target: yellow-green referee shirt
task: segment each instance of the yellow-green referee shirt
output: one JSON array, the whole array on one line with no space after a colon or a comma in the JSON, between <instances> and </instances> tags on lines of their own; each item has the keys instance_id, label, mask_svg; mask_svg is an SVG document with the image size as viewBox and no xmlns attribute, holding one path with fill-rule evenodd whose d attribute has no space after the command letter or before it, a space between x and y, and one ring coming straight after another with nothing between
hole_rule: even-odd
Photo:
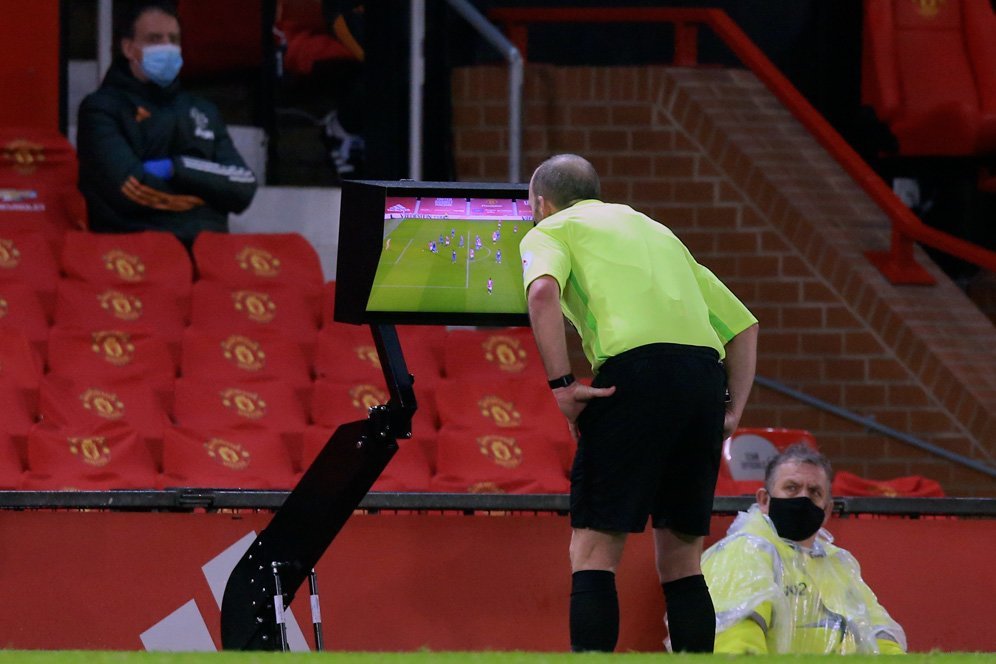
<instances>
[{"instance_id":1,"label":"yellow-green referee shirt","mask_svg":"<svg viewBox=\"0 0 996 664\"><path fill-rule=\"evenodd\" d=\"M596 373L604 361L634 347L663 342L714 348L725 358L725 343L758 320L708 269L698 264L680 241L667 227L625 205L604 203L597 200L583 200L548 217L531 229L520 242L526 289L539 276L550 275L560 284L562 312L581 334L583 349Z\"/></svg>"}]
</instances>

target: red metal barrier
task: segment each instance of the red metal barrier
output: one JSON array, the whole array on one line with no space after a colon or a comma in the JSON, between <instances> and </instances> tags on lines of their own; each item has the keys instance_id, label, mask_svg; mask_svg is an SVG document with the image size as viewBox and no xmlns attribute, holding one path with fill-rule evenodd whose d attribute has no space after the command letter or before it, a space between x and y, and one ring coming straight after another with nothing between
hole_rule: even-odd
<instances>
[{"instance_id":1,"label":"red metal barrier","mask_svg":"<svg viewBox=\"0 0 996 664\"><path fill-rule=\"evenodd\" d=\"M697 64L697 32L700 25L708 26L725 44L765 85L772 93L839 163L889 217L892 223L892 239L889 251L866 252L868 259L894 284L933 284L936 280L913 258L913 243L918 242L933 247L992 272L996 272L996 253L927 226L899 200L884 182L810 103L805 99L726 13L718 9L626 8L506 8L489 11L489 17L505 27L510 38L526 58L528 26L535 23L670 23L675 25L675 65L690 66Z\"/></svg>"}]
</instances>

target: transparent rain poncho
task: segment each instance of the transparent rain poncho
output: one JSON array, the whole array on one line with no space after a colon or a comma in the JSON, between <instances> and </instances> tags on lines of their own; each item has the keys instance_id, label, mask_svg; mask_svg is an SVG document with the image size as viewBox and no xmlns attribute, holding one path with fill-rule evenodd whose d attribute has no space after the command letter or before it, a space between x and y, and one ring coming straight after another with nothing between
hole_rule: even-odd
<instances>
[{"instance_id":1,"label":"transparent rain poncho","mask_svg":"<svg viewBox=\"0 0 996 664\"><path fill-rule=\"evenodd\" d=\"M862 579L858 563L850 553L834 545L831 534L821 528L811 550L779 538L771 521L755 503L748 512L739 514L725 537L707 550L702 557L703 570L717 614L717 643L721 642L721 634L745 620L755 620L764 634L767 653L879 653L879 639L897 643L906 651L905 632L889 615Z\"/></svg>"}]
</instances>

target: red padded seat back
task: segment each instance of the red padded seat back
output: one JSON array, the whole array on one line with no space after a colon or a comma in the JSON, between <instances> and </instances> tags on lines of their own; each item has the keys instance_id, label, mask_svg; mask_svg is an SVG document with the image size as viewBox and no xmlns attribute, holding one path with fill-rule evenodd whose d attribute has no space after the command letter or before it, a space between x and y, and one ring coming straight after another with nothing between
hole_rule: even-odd
<instances>
[{"instance_id":1,"label":"red padded seat back","mask_svg":"<svg viewBox=\"0 0 996 664\"><path fill-rule=\"evenodd\" d=\"M569 483L556 450L541 436L535 433L473 432L444 426L439 433L437 445L436 471L431 484L433 491L467 493L566 493L569 489Z\"/></svg>"},{"instance_id":2,"label":"red padded seat back","mask_svg":"<svg viewBox=\"0 0 996 664\"><path fill-rule=\"evenodd\" d=\"M0 490L20 490L23 480L24 470L19 452L13 439L6 431L0 430Z\"/></svg>"},{"instance_id":3,"label":"red padded seat back","mask_svg":"<svg viewBox=\"0 0 996 664\"><path fill-rule=\"evenodd\" d=\"M26 489L47 490L75 489L90 490L125 489L151 489L157 486L157 473L151 455L134 430L122 425L73 426L57 427L42 424L34 426L28 436L28 472L24 485Z\"/></svg>"},{"instance_id":4,"label":"red padded seat back","mask_svg":"<svg viewBox=\"0 0 996 664\"><path fill-rule=\"evenodd\" d=\"M161 462L161 452L165 430L171 423L161 401L150 388L139 382L123 384L104 380L98 377L88 380L83 375L72 379L49 374L42 382L40 390L39 414L45 423L58 427L78 428L95 427L103 425L123 424L134 430L146 442L157 468Z\"/></svg>"},{"instance_id":5,"label":"red padded seat back","mask_svg":"<svg viewBox=\"0 0 996 664\"><path fill-rule=\"evenodd\" d=\"M68 330L53 326L49 339L49 373L79 381L97 380L115 384L137 382L145 384L161 396L172 394L176 372L176 362L167 342L161 338L145 332L131 332L120 329Z\"/></svg>"},{"instance_id":6,"label":"red padded seat back","mask_svg":"<svg viewBox=\"0 0 996 664\"><path fill-rule=\"evenodd\" d=\"M291 489L295 483L295 476L290 458L278 434L266 431L234 429L206 431L175 427L166 431L163 453L162 487L193 487L247 489Z\"/></svg>"},{"instance_id":7,"label":"red padded seat back","mask_svg":"<svg viewBox=\"0 0 996 664\"><path fill-rule=\"evenodd\" d=\"M495 379L528 377L545 384L546 378L541 359L531 332L528 328L509 328L494 330L455 330L448 332L443 343L444 375L449 378L490 380Z\"/></svg>"},{"instance_id":8,"label":"red padded seat back","mask_svg":"<svg viewBox=\"0 0 996 664\"><path fill-rule=\"evenodd\" d=\"M61 264L66 276L97 285L111 287L156 285L173 294L185 306L189 299L192 280L192 266L186 250L173 233L146 231L137 233L115 234L102 234L77 232L68 234L62 251Z\"/></svg>"},{"instance_id":9,"label":"red padded seat back","mask_svg":"<svg viewBox=\"0 0 996 664\"><path fill-rule=\"evenodd\" d=\"M298 344L272 334L249 334L206 331L188 328L184 335L182 345L181 372L184 377L237 384L248 381L271 380L283 381L296 390L309 390L311 385L311 371L305 354Z\"/></svg>"}]
</instances>

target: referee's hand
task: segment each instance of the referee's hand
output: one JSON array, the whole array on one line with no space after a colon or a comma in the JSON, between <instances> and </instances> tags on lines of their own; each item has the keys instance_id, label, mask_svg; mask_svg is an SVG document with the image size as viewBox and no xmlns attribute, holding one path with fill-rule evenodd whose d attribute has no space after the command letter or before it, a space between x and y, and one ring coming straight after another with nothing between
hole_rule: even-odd
<instances>
[{"instance_id":1,"label":"referee's hand","mask_svg":"<svg viewBox=\"0 0 996 664\"><path fill-rule=\"evenodd\" d=\"M588 402L596 398L611 396L615 391L615 386L603 388L596 388L577 381L565 387L554 389L553 392L559 408L564 415L568 422L572 437L576 443L578 438L577 418L587 405Z\"/></svg>"}]
</instances>

